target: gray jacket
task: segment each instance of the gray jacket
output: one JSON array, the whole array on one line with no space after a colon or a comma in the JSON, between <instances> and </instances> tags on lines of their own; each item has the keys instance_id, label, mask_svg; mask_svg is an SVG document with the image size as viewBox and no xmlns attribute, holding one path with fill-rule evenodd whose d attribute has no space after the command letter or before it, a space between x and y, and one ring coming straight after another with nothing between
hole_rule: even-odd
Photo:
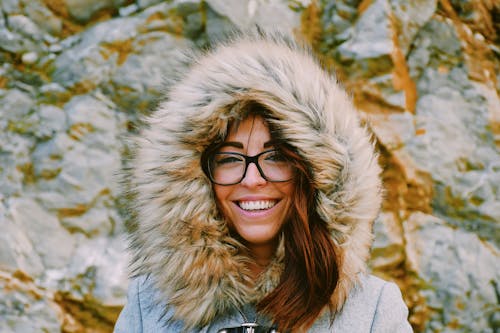
<instances>
[{"instance_id":1,"label":"gray jacket","mask_svg":"<svg viewBox=\"0 0 500 333\"><path fill-rule=\"evenodd\" d=\"M361 278L361 284L352 290L341 312L336 315L334 321L330 324L330 317L328 312L321 316L310 329L309 332L362 333L402 333L413 332L407 320L408 310L402 299L399 288L393 283L387 282L374 276L369 275ZM192 332L215 333L224 328L240 326L245 320L244 316L252 322L255 318L255 312L252 306L246 306L240 309L243 315L236 309L230 313L214 320L211 324L199 329L185 330L182 322L178 320L168 321L173 312L158 305L157 300L158 294L148 278L143 276L132 280L129 288L127 304L121 313L115 327L114 333L161 333ZM263 323L258 317L258 323Z\"/></svg>"}]
</instances>

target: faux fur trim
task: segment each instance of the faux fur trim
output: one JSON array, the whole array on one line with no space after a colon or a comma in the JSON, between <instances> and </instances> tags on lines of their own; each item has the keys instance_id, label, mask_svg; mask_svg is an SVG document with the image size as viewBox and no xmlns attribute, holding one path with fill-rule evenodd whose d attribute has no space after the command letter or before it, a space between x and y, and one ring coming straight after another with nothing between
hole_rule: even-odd
<instances>
[{"instance_id":1,"label":"faux fur trim","mask_svg":"<svg viewBox=\"0 0 500 333\"><path fill-rule=\"evenodd\" d=\"M332 76L325 72L307 49L278 34L272 35L260 34L236 37L196 59L186 73L178 76L178 81L171 86L165 100L152 115L145 120L146 127L135 140L136 148L130 183L135 197L133 210L137 220L137 227L132 236L131 248L133 253L132 270L134 275L150 274L165 300L176 309L174 318L183 320L187 328L200 327L211 322L216 316L249 302L259 300L277 285L283 266L283 250L281 246L272 265L252 290L244 259L239 250L241 245L229 235L226 224L219 217L210 182L204 174L200 164L201 154L210 143L225 136L228 122L241 116L230 106L241 100L254 100L271 110L282 136L310 163L318 193L317 212L326 220L333 240L341 250L340 285L332 297L336 308L341 309L359 273L364 272L372 240L372 224L379 210L381 199L380 169L370 136L360 122L351 101Z\"/></svg>"}]
</instances>

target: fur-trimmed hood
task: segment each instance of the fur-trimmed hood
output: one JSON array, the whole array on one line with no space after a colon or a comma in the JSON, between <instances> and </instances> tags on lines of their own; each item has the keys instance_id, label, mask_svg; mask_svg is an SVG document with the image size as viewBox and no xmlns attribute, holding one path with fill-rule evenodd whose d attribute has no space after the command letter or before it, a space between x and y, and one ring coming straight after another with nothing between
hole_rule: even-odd
<instances>
[{"instance_id":1,"label":"fur-trimmed hood","mask_svg":"<svg viewBox=\"0 0 500 333\"><path fill-rule=\"evenodd\" d=\"M225 222L219 217L210 181L203 172L200 162L203 151L213 142L225 137L229 122L240 117L231 105L241 100L253 100L269 109L283 139L310 163L317 195L317 212L327 222L333 240L340 250L343 264L339 268L340 282L332 298L337 310L341 308L359 273L364 272L372 240L372 224L379 210L381 199L380 169L369 134L361 124L351 101L332 76L322 69L309 50L281 36L260 34L233 38L199 57L193 57L191 64L171 85L165 99L154 113L145 120L145 127L135 140L135 153L129 182L134 195L133 208L137 223L131 238L133 275L148 274L164 300L175 309L175 318L183 320L187 327L198 327L208 324L218 315L246 303L259 300L277 285L283 268L283 244L279 246L275 259L253 288L248 287L249 276L245 264L246 260L239 252L239 243L230 236Z\"/></svg>"}]
</instances>

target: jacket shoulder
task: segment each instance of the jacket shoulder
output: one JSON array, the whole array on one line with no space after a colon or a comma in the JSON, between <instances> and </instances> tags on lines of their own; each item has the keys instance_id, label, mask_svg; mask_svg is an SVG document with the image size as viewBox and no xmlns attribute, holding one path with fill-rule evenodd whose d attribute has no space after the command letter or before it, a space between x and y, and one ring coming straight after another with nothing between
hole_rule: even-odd
<instances>
[{"instance_id":1,"label":"jacket shoulder","mask_svg":"<svg viewBox=\"0 0 500 333\"><path fill-rule=\"evenodd\" d=\"M414 332L408 320L408 316L409 312L407 306L404 302L400 289L395 283L387 282L377 278L374 278L382 281L375 311L371 325L371 329L370 332L375 333L379 333L392 332L396 333L403 332Z\"/></svg>"},{"instance_id":2,"label":"jacket shoulder","mask_svg":"<svg viewBox=\"0 0 500 333\"><path fill-rule=\"evenodd\" d=\"M160 298L156 289L150 277L145 275L130 279L128 288L127 301L125 306L122 310L116 323L114 329L113 333L125 333L168 332L181 332L183 325L180 321L169 321L164 319L172 317L172 309L163 304L158 301Z\"/></svg>"},{"instance_id":3,"label":"jacket shoulder","mask_svg":"<svg viewBox=\"0 0 500 333\"><path fill-rule=\"evenodd\" d=\"M352 290L347 299L341 312L336 315L333 324L330 324L330 319L328 311L313 327L311 332L339 332L402 333L413 332L408 320L408 309L403 300L402 295L397 285L374 276L370 275L365 275L360 278L360 283Z\"/></svg>"}]
</instances>

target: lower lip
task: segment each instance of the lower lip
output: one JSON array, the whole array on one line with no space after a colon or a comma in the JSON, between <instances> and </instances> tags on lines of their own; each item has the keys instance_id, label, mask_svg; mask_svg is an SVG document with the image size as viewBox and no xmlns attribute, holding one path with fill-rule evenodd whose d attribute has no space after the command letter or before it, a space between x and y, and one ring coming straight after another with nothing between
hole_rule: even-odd
<instances>
[{"instance_id":1,"label":"lower lip","mask_svg":"<svg viewBox=\"0 0 500 333\"><path fill-rule=\"evenodd\" d=\"M272 214L277 206L279 205L281 201L278 201L274 206L268 209L262 210L245 210L240 207L237 203L233 203L244 216L252 218L265 217Z\"/></svg>"}]
</instances>

